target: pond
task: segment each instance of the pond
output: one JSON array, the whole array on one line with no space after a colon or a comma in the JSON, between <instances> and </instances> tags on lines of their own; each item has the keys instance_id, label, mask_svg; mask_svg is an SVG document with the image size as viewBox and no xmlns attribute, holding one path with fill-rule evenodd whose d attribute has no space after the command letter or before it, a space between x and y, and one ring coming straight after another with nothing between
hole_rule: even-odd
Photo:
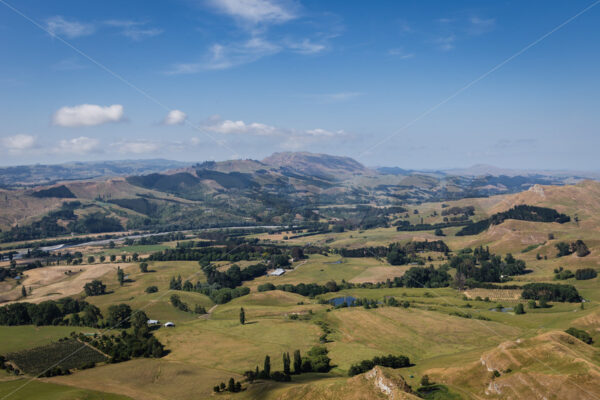
<instances>
[{"instance_id":1,"label":"pond","mask_svg":"<svg viewBox=\"0 0 600 400\"><path fill-rule=\"evenodd\" d=\"M504 313L513 311L513 307L504 307L500 309L496 308L491 308L488 310L492 311L497 312L499 311Z\"/></svg>"},{"instance_id":2,"label":"pond","mask_svg":"<svg viewBox=\"0 0 600 400\"><path fill-rule=\"evenodd\" d=\"M330 301L328 302L334 306L338 306L344 304L342 303L346 303L347 306L352 306L352 305L356 299L356 298L351 296L348 296L344 297L339 297L328 300Z\"/></svg>"}]
</instances>

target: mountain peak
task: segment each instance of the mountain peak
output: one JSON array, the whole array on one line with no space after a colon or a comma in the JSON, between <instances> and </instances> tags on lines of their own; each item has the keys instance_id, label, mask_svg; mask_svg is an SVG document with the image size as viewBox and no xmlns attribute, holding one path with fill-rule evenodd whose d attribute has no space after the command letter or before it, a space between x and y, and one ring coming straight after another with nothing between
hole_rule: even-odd
<instances>
[{"instance_id":1,"label":"mountain peak","mask_svg":"<svg viewBox=\"0 0 600 400\"><path fill-rule=\"evenodd\" d=\"M366 167L357 161L349 157L337 156L324 154L305 152L277 152L261 161L264 163L277 168L290 168L310 175L336 179L341 179L350 177L356 175L362 175L370 172Z\"/></svg>"}]
</instances>

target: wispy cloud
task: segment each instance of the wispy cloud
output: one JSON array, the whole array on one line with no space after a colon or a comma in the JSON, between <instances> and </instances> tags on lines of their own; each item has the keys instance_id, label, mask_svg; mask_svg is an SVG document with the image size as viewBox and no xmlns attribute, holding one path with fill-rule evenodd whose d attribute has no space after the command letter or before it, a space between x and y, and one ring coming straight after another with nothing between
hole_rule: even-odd
<instances>
[{"instance_id":1,"label":"wispy cloud","mask_svg":"<svg viewBox=\"0 0 600 400\"><path fill-rule=\"evenodd\" d=\"M52 66L53 69L59 71L71 71L80 70L86 68L86 66L80 62L77 58L73 57L72 57L61 60L53 65Z\"/></svg>"},{"instance_id":2,"label":"wispy cloud","mask_svg":"<svg viewBox=\"0 0 600 400\"><path fill-rule=\"evenodd\" d=\"M54 16L46 20L46 28L51 35L64 36L71 39L92 34L95 30L94 24L85 23L72 20L68 20L61 16Z\"/></svg>"},{"instance_id":3,"label":"wispy cloud","mask_svg":"<svg viewBox=\"0 0 600 400\"><path fill-rule=\"evenodd\" d=\"M297 17L297 6L290 1L272 0L209 0L209 4L215 9L221 13L228 15L243 23L256 24L273 24L284 23Z\"/></svg>"},{"instance_id":4,"label":"wispy cloud","mask_svg":"<svg viewBox=\"0 0 600 400\"><path fill-rule=\"evenodd\" d=\"M162 144L157 142L146 140L123 140L111 144L111 146L118 152L122 154L140 154L153 153L157 151L162 148Z\"/></svg>"},{"instance_id":5,"label":"wispy cloud","mask_svg":"<svg viewBox=\"0 0 600 400\"><path fill-rule=\"evenodd\" d=\"M343 102L355 99L365 94L361 92L351 91L346 91L344 92L328 93L307 95L307 97L314 99L321 103L332 103Z\"/></svg>"},{"instance_id":6,"label":"wispy cloud","mask_svg":"<svg viewBox=\"0 0 600 400\"><path fill-rule=\"evenodd\" d=\"M449 51L454 49L455 47L456 36L452 34L452 35L445 36L439 37L434 41L437 45L442 51Z\"/></svg>"},{"instance_id":7,"label":"wispy cloud","mask_svg":"<svg viewBox=\"0 0 600 400\"><path fill-rule=\"evenodd\" d=\"M199 72L205 70L219 70L226 69L252 62L268 55L276 54L282 50L281 46L270 42L263 38L259 37L253 37L248 40L241 43L223 44L215 44L211 46L203 61L190 63L181 63L173 65L167 72L167 74L190 74Z\"/></svg>"},{"instance_id":8,"label":"wispy cloud","mask_svg":"<svg viewBox=\"0 0 600 400\"><path fill-rule=\"evenodd\" d=\"M120 33L124 36L134 41L140 41L147 38L159 35L164 32L162 29L156 28L148 27L149 21L123 20L116 20L111 20L104 21L105 25L114 27L120 29Z\"/></svg>"},{"instance_id":9,"label":"wispy cloud","mask_svg":"<svg viewBox=\"0 0 600 400\"><path fill-rule=\"evenodd\" d=\"M319 43L314 42L309 39L304 39L299 42L289 42L287 45L288 48L298 53L303 54L314 54L319 53L327 49L327 47L325 44Z\"/></svg>"},{"instance_id":10,"label":"wispy cloud","mask_svg":"<svg viewBox=\"0 0 600 400\"><path fill-rule=\"evenodd\" d=\"M492 31L495 27L496 21L492 18L484 18L473 16L469 20L469 25L467 29L467 32L472 35L480 35Z\"/></svg>"},{"instance_id":11,"label":"wispy cloud","mask_svg":"<svg viewBox=\"0 0 600 400\"><path fill-rule=\"evenodd\" d=\"M36 138L33 136L25 134L17 134L17 135L6 137L1 139L2 144L9 152L14 153L20 153L31 148L35 147L36 143Z\"/></svg>"},{"instance_id":12,"label":"wispy cloud","mask_svg":"<svg viewBox=\"0 0 600 400\"><path fill-rule=\"evenodd\" d=\"M442 51L449 51L455 49L457 41L465 39L468 36L476 36L485 34L491 32L496 27L496 22L494 18L486 18L474 15L467 17L463 14L462 16L441 18L435 20L441 32L432 42Z\"/></svg>"},{"instance_id":13,"label":"wispy cloud","mask_svg":"<svg viewBox=\"0 0 600 400\"><path fill-rule=\"evenodd\" d=\"M54 148L54 152L61 153L86 154L99 149L100 141L97 139L83 136L71 139L66 139L59 141L58 146Z\"/></svg>"},{"instance_id":14,"label":"wispy cloud","mask_svg":"<svg viewBox=\"0 0 600 400\"><path fill-rule=\"evenodd\" d=\"M100 125L111 122L118 122L123 120L124 115L123 106L117 104L109 106L102 106L90 104L84 104L71 107L66 106L61 108L53 115L53 120L54 125L65 127L76 127Z\"/></svg>"},{"instance_id":15,"label":"wispy cloud","mask_svg":"<svg viewBox=\"0 0 600 400\"><path fill-rule=\"evenodd\" d=\"M388 51L388 55L397 57L398 58L403 59L407 59L414 58L416 54L407 52L401 48L394 48L389 50Z\"/></svg>"}]
</instances>

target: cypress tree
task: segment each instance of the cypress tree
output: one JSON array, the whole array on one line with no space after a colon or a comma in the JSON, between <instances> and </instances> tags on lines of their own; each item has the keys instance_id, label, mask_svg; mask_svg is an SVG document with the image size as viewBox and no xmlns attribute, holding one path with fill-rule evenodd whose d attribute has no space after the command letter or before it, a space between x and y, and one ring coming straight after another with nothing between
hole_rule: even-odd
<instances>
[{"instance_id":1,"label":"cypress tree","mask_svg":"<svg viewBox=\"0 0 600 400\"><path fill-rule=\"evenodd\" d=\"M245 312L243 308L244 307L240 308L240 312L239 317L240 322L243 326L245 323Z\"/></svg>"},{"instance_id":2,"label":"cypress tree","mask_svg":"<svg viewBox=\"0 0 600 400\"><path fill-rule=\"evenodd\" d=\"M294 373L296 374L300 374L301 372L302 360L301 355L299 350L295 350L294 353Z\"/></svg>"},{"instance_id":3,"label":"cypress tree","mask_svg":"<svg viewBox=\"0 0 600 400\"><path fill-rule=\"evenodd\" d=\"M120 285L122 286L124 283L124 278L125 276L123 270L119 267L118 266L117 272L118 280Z\"/></svg>"},{"instance_id":4,"label":"cypress tree","mask_svg":"<svg viewBox=\"0 0 600 400\"><path fill-rule=\"evenodd\" d=\"M290 358L289 353L285 352L287 353L283 353L283 371L285 375L290 375Z\"/></svg>"},{"instance_id":5,"label":"cypress tree","mask_svg":"<svg viewBox=\"0 0 600 400\"><path fill-rule=\"evenodd\" d=\"M235 392L235 383L234 378L230 378L228 383L227 390L232 393Z\"/></svg>"},{"instance_id":6,"label":"cypress tree","mask_svg":"<svg viewBox=\"0 0 600 400\"><path fill-rule=\"evenodd\" d=\"M270 362L270 358L268 355L265 357L264 364L263 372L265 379L271 378L270 377L270 367L271 369Z\"/></svg>"},{"instance_id":7,"label":"cypress tree","mask_svg":"<svg viewBox=\"0 0 600 400\"><path fill-rule=\"evenodd\" d=\"M27 296L27 292L25 286L22 286L22 290L21 291L22 297L26 297Z\"/></svg>"}]
</instances>

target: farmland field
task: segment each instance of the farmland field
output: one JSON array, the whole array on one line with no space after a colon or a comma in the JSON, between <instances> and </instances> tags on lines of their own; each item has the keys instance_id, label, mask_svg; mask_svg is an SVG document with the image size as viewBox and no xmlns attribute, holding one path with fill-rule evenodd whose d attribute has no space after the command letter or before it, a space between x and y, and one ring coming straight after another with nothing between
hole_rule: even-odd
<instances>
[{"instance_id":1,"label":"farmland field","mask_svg":"<svg viewBox=\"0 0 600 400\"><path fill-rule=\"evenodd\" d=\"M95 349L76 340L68 339L43 346L17 352L7 354L6 358L17 365L21 369L28 374L35 376L55 366L67 369L80 368L90 363L97 363L107 361L107 357Z\"/></svg>"}]
</instances>

